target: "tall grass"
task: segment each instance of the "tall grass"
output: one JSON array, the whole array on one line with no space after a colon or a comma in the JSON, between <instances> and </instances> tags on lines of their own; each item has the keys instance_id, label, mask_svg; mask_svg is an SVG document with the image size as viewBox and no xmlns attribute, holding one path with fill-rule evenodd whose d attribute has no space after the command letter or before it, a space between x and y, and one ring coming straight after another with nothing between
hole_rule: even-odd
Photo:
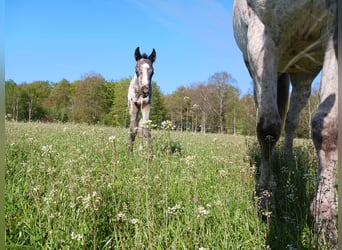
<instances>
[{"instance_id":1,"label":"tall grass","mask_svg":"<svg viewBox=\"0 0 342 250\"><path fill-rule=\"evenodd\" d=\"M273 188L268 207L266 222L268 226L267 243L271 249L331 249L332 246L320 242L318 236L315 232L315 225L312 217L311 217L309 208L315 192L318 180L317 175L317 157L315 149L311 141L301 140L297 140L296 145L293 150L293 155L291 156L285 153L284 144L281 140L275 148L272 157L273 174L275 186ZM256 142L248 145L251 163L260 166L260 149ZM255 176L257 182L259 175L258 167Z\"/></svg>"},{"instance_id":2,"label":"tall grass","mask_svg":"<svg viewBox=\"0 0 342 250\"><path fill-rule=\"evenodd\" d=\"M294 193L293 202L284 205L287 213L283 214L281 206L277 205L272 212L272 217L285 217L281 220L273 220L269 226L261 220L254 203L255 165L249 162L256 162L257 158L251 158L253 147L252 139L246 145L246 138L223 135L183 133L171 132L165 129L154 130L152 134L154 157L152 161L146 161L147 153L140 149L145 142L141 139L137 139L133 156L127 153L126 146L129 131L124 129L94 126L63 124L18 123L6 123L6 241L8 248L43 249L264 249L284 236L284 240L300 249L315 246L312 233L306 223L308 198L306 193L312 194L312 186L305 184L305 191L296 187L288 186ZM312 174L303 169L303 177L308 184ZM293 226L299 219L301 223L293 237ZM292 174L293 169L286 172L290 179L302 177ZM297 207L298 212L290 213L293 207ZM286 216L296 221L285 220ZM304 195L297 197L298 191ZM304 145L303 152L307 150Z\"/></svg>"}]
</instances>

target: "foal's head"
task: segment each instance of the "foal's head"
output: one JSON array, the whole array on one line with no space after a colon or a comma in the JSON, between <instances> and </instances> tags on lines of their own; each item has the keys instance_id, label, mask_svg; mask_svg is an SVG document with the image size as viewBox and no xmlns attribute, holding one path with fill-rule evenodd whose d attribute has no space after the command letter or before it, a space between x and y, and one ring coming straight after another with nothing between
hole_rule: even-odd
<instances>
[{"instance_id":1,"label":"foal's head","mask_svg":"<svg viewBox=\"0 0 342 250\"><path fill-rule=\"evenodd\" d=\"M154 71L153 66L153 62L154 62L156 58L156 53L154 48L152 52L148 57L146 54L141 55L139 48L138 46L135 51L136 67L136 74L140 92L144 99L150 95L151 87L151 81Z\"/></svg>"}]
</instances>

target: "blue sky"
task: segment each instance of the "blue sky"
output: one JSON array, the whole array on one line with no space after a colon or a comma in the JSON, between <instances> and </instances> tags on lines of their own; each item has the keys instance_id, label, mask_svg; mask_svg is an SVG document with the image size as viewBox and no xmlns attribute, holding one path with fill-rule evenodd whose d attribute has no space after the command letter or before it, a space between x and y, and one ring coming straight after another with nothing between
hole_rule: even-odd
<instances>
[{"instance_id":1,"label":"blue sky","mask_svg":"<svg viewBox=\"0 0 342 250\"><path fill-rule=\"evenodd\" d=\"M91 72L101 74L106 80L119 80L133 75L135 63L133 54L136 47L140 46L142 52L150 53L154 47L157 53L154 78L164 94L172 93L176 88L182 85L188 86L192 84L208 80L209 76L217 72L228 71L236 81L235 85L241 90L242 94L251 93L251 79L244 65L241 53L236 45L233 35L232 26L232 10L233 0L203 0L191 1L175 0L171 1L153 0L9 0L5 2L5 80L11 79L18 83L40 80L47 80L57 82L64 78L72 82Z\"/></svg>"}]
</instances>

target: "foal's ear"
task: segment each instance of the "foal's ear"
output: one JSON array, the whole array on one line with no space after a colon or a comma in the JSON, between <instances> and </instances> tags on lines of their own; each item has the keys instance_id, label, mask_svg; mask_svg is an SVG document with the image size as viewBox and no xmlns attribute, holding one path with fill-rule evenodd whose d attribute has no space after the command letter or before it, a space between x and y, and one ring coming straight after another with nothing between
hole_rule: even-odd
<instances>
[{"instance_id":1,"label":"foal's ear","mask_svg":"<svg viewBox=\"0 0 342 250\"><path fill-rule=\"evenodd\" d=\"M135 60L137 61L141 59L142 58L139 47L137 47L135 51Z\"/></svg>"},{"instance_id":2,"label":"foal's ear","mask_svg":"<svg viewBox=\"0 0 342 250\"><path fill-rule=\"evenodd\" d=\"M153 50L151 54L149 56L150 61L153 63L155 61L156 57L156 52L154 48L153 49Z\"/></svg>"}]
</instances>

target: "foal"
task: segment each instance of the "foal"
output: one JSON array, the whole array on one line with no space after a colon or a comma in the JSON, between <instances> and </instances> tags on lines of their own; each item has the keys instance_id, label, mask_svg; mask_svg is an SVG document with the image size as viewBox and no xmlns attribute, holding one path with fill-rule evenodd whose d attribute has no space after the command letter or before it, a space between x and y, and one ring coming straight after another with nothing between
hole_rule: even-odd
<instances>
[{"instance_id":1,"label":"foal","mask_svg":"<svg viewBox=\"0 0 342 250\"><path fill-rule=\"evenodd\" d=\"M137 47L135 51L136 68L135 69L136 72L130 83L128 94L128 106L130 114L130 133L128 143L128 148L130 152L133 152L133 145L136 135L136 127L139 110L141 110L142 118L141 123L143 131L144 136L147 140L148 152L148 159L152 159L151 135L150 128L146 123L149 120L151 101L152 88L151 81L154 72L153 65L156 58L156 52L154 48L152 52L148 57L146 54L141 55L139 47Z\"/></svg>"}]
</instances>

